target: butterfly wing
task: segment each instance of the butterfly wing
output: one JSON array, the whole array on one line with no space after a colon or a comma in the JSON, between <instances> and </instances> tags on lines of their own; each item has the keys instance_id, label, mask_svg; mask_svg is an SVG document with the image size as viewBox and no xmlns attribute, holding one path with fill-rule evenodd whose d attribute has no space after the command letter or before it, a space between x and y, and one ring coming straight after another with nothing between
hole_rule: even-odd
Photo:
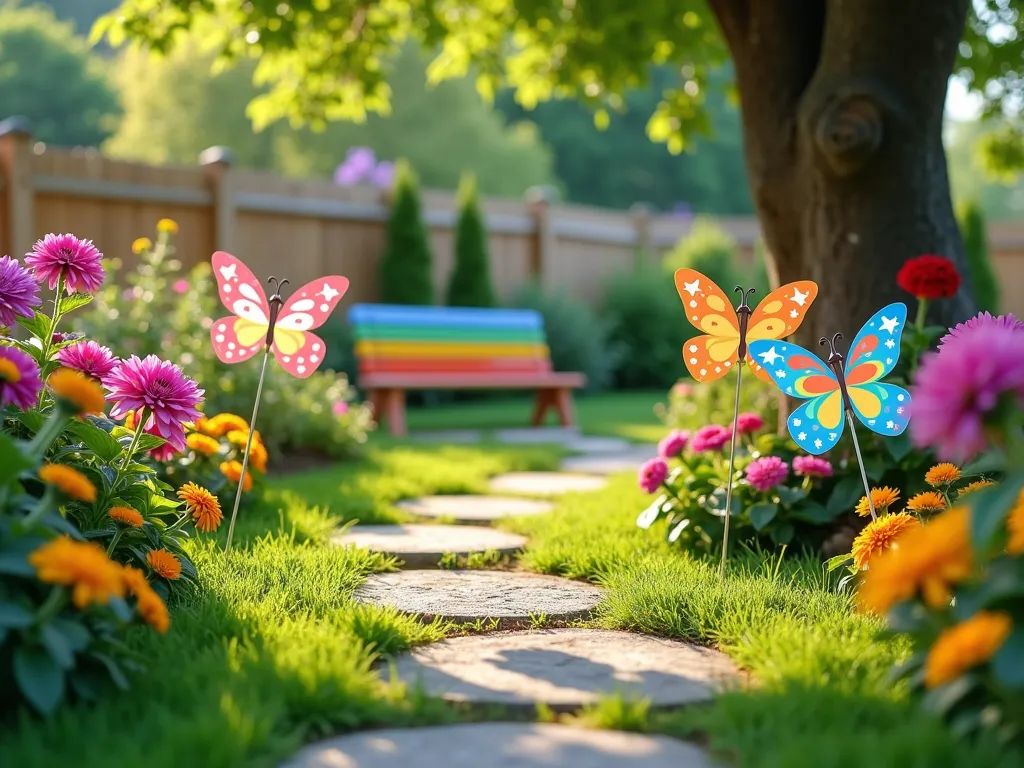
<instances>
[{"instance_id":1,"label":"butterfly wing","mask_svg":"<svg viewBox=\"0 0 1024 768\"><path fill-rule=\"evenodd\" d=\"M289 373L300 378L308 377L322 364L325 350L325 345L322 339L309 331L324 324L349 287L348 279L341 276L329 276L306 284L295 291L284 304L275 327L273 350L276 358Z\"/></svg>"},{"instance_id":2,"label":"butterfly wing","mask_svg":"<svg viewBox=\"0 0 1024 768\"><path fill-rule=\"evenodd\" d=\"M765 339L782 339L794 333L801 324L818 293L818 286L812 281L796 281L782 286L766 295L753 311L749 319L746 338L750 341ZM753 372L761 379L767 382L773 381L771 375L761 367L750 354L748 349L746 361Z\"/></svg>"},{"instance_id":3,"label":"butterfly wing","mask_svg":"<svg viewBox=\"0 0 1024 768\"><path fill-rule=\"evenodd\" d=\"M325 349L325 342L314 333L306 331L295 331L287 329L275 329L273 349L275 356L284 369L290 374L299 378L305 378L311 375L322 363Z\"/></svg>"},{"instance_id":4,"label":"butterfly wing","mask_svg":"<svg viewBox=\"0 0 1024 768\"><path fill-rule=\"evenodd\" d=\"M214 252L211 260L220 298L224 305L235 316L218 319L211 327L211 339L216 354L221 361L227 363L236 363L251 358L264 342L269 325L269 304L259 280L239 259L223 251Z\"/></svg>"},{"instance_id":5,"label":"butterfly wing","mask_svg":"<svg viewBox=\"0 0 1024 768\"><path fill-rule=\"evenodd\" d=\"M836 376L818 357L798 345L783 341L762 339L752 341L749 346L750 354L786 394L810 401L795 410L788 419L789 432L799 447L811 454L823 453L835 446L841 436L845 420L842 396Z\"/></svg>"},{"instance_id":6,"label":"butterfly wing","mask_svg":"<svg viewBox=\"0 0 1024 768\"><path fill-rule=\"evenodd\" d=\"M255 323L247 319L234 316L227 316L214 321L211 327L211 340L218 359L225 363L237 363L250 359L260 350L265 341L268 327L266 323Z\"/></svg>"},{"instance_id":7,"label":"butterfly wing","mask_svg":"<svg viewBox=\"0 0 1024 768\"><path fill-rule=\"evenodd\" d=\"M872 431L885 436L895 436L901 434L909 424L911 397L907 390L892 384L876 382L847 386L853 410L859 419Z\"/></svg>"},{"instance_id":8,"label":"butterfly wing","mask_svg":"<svg viewBox=\"0 0 1024 768\"><path fill-rule=\"evenodd\" d=\"M678 269L675 274L675 284L690 323L705 334L689 340L684 347L683 356L688 370L695 380L705 383L723 377L737 360L739 341L739 323L736 313L724 291L706 276L691 269Z\"/></svg>"},{"instance_id":9,"label":"butterfly wing","mask_svg":"<svg viewBox=\"0 0 1024 768\"><path fill-rule=\"evenodd\" d=\"M907 307L901 303L894 303L884 307L873 315L861 329L851 344L846 366L845 377L848 385L858 385L877 381L892 371L898 361L902 333L907 317Z\"/></svg>"}]
</instances>

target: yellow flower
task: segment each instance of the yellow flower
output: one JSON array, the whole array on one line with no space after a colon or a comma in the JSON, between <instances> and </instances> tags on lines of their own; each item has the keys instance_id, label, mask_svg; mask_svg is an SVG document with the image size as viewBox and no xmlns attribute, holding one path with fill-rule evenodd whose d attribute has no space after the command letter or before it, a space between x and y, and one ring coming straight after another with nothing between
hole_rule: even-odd
<instances>
[{"instance_id":1,"label":"yellow flower","mask_svg":"<svg viewBox=\"0 0 1024 768\"><path fill-rule=\"evenodd\" d=\"M28 561L36 570L37 578L46 583L73 587L72 600L76 608L83 609L93 604L107 604L112 596L123 596L126 592L120 576L120 566L110 560L102 548L93 543L74 541L65 536L44 544L29 555Z\"/></svg>"},{"instance_id":2,"label":"yellow flower","mask_svg":"<svg viewBox=\"0 0 1024 768\"><path fill-rule=\"evenodd\" d=\"M47 464L39 469L38 476L44 482L56 487L66 496L74 500L86 502L94 502L97 496L96 488L86 476L77 470L69 466L57 464Z\"/></svg>"},{"instance_id":3,"label":"yellow flower","mask_svg":"<svg viewBox=\"0 0 1024 768\"><path fill-rule=\"evenodd\" d=\"M968 577L971 571L973 560L969 531L969 510L965 507L955 507L938 515L924 525L912 527L901 536L895 545L873 559L858 592L858 602L862 610L884 614L895 604L911 598L919 592L928 606L937 609L948 606L951 596L950 587Z\"/></svg>"},{"instance_id":4,"label":"yellow flower","mask_svg":"<svg viewBox=\"0 0 1024 768\"><path fill-rule=\"evenodd\" d=\"M904 513L882 515L869 523L854 540L852 547L854 564L857 569L863 569L873 557L890 548L894 542L903 532L921 524L917 519Z\"/></svg>"},{"instance_id":5,"label":"yellow flower","mask_svg":"<svg viewBox=\"0 0 1024 768\"><path fill-rule=\"evenodd\" d=\"M206 532L216 531L222 521L222 513L218 499L208 490L190 481L177 490L177 496L185 502L187 511L195 522L196 529Z\"/></svg>"},{"instance_id":6,"label":"yellow flower","mask_svg":"<svg viewBox=\"0 0 1024 768\"><path fill-rule=\"evenodd\" d=\"M145 237L134 240L131 247L133 253L137 255L149 250L152 248L152 243L150 239Z\"/></svg>"},{"instance_id":7,"label":"yellow flower","mask_svg":"<svg viewBox=\"0 0 1024 768\"><path fill-rule=\"evenodd\" d=\"M876 514L881 515L888 511L888 507L893 504L898 500L900 495L898 490L887 487L881 488L873 488L871 491L871 501L875 509ZM863 516L870 516L870 509L867 496L863 496L858 502L855 509L858 515Z\"/></svg>"},{"instance_id":8,"label":"yellow flower","mask_svg":"<svg viewBox=\"0 0 1024 768\"><path fill-rule=\"evenodd\" d=\"M136 510L130 507L116 506L108 510L108 516L116 521L134 528L139 528L143 526L144 522L143 516Z\"/></svg>"},{"instance_id":9,"label":"yellow flower","mask_svg":"<svg viewBox=\"0 0 1024 768\"><path fill-rule=\"evenodd\" d=\"M212 417L209 421L212 428L216 430L221 430L219 435L210 435L217 437L224 435L233 430L248 431L250 425L244 419L239 416L228 413L223 413Z\"/></svg>"},{"instance_id":10,"label":"yellow flower","mask_svg":"<svg viewBox=\"0 0 1024 768\"><path fill-rule=\"evenodd\" d=\"M950 485L960 479L961 475L960 469L955 465L951 463L940 463L929 469L925 476L925 481L930 485L934 487L942 487Z\"/></svg>"},{"instance_id":11,"label":"yellow flower","mask_svg":"<svg viewBox=\"0 0 1024 768\"><path fill-rule=\"evenodd\" d=\"M179 225L175 220L168 218L161 218L157 224L157 230L162 233L175 234L179 231Z\"/></svg>"},{"instance_id":12,"label":"yellow flower","mask_svg":"<svg viewBox=\"0 0 1024 768\"><path fill-rule=\"evenodd\" d=\"M254 441L251 448L249 460L252 467L262 474L265 474L267 469L268 453L266 448L263 443Z\"/></svg>"},{"instance_id":13,"label":"yellow flower","mask_svg":"<svg viewBox=\"0 0 1024 768\"><path fill-rule=\"evenodd\" d=\"M217 440L199 432L195 432L187 436L186 441L188 447L197 452L207 456L215 454L219 449L220 445Z\"/></svg>"},{"instance_id":14,"label":"yellow flower","mask_svg":"<svg viewBox=\"0 0 1024 768\"><path fill-rule=\"evenodd\" d=\"M995 485L993 481L984 479L969 483L969 484L958 491L957 498L961 498L967 495L987 487Z\"/></svg>"},{"instance_id":15,"label":"yellow flower","mask_svg":"<svg viewBox=\"0 0 1024 768\"><path fill-rule=\"evenodd\" d=\"M105 404L104 392L98 382L78 371L66 368L60 368L50 375L47 382L57 399L63 403L70 405L75 414L80 416L88 414L99 415L104 412Z\"/></svg>"},{"instance_id":16,"label":"yellow flower","mask_svg":"<svg viewBox=\"0 0 1024 768\"><path fill-rule=\"evenodd\" d=\"M940 493L933 491L925 491L914 496L907 501L907 509L913 512L918 513L937 512L946 508L946 502L944 498Z\"/></svg>"},{"instance_id":17,"label":"yellow flower","mask_svg":"<svg viewBox=\"0 0 1024 768\"><path fill-rule=\"evenodd\" d=\"M181 574L181 563L173 554L163 549L157 549L147 553L147 563L154 572L165 579L171 580L175 580L179 578Z\"/></svg>"},{"instance_id":18,"label":"yellow flower","mask_svg":"<svg viewBox=\"0 0 1024 768\"><path fill-rule=\"evenodd\" d=\"M136 427L135 412L130 410L126 412L125 417L124 428L134 431Z\"/></svg>"},{"instance_id":19,"label":"yellow flower","mask_svg":"<svg viewBox=\"0 0 1024 768\"><path fill-rule=\"evenodd\" d=\"M126 588L137 598L136 608L144 621L150 626L160 633L166 633L170 624L170 618L165 604L152 588L142 571L130 566L125 566L122 570L122 578Z\"/></svg>"},{"instance_id":20,"label":"yellow flower","mask_svg":"<svg viewBox=\"0 0 1024 768\"><path fill-rule=\"evenodd\" d=\"M241 478L242 472L241 462L238 461L222 462L218 468L230 482L238 484ZM250 472L246 469L244 481L242 487L244 492L251 490L253 481Z\"/></svg>"},{"instance_id":21,"label":"yellow flower","mask_svg":"<svg viewBox=\"0 0 1024 768\"><path fill-rule=\"evenodd\" d=\"M15 384L21 380L21 373L17 366L13 361L6 358L0 358L0 380L8 383Z\"/></svg>"},{"instance_id":22,"label":"yellow flower","mask_svg":"<svg viewBox=\"0 0 1024 768\"><path fill-rule=\"evenodd\" d=\"M211 420L204 416L195 421L194 427L195 431L207 436L215 438L222 437L226 430L219 428L212 424Z\"/></svg>"},{"instance_id":23,"label":"yellow flower","mask_svg":"<svg viewBox=\"0 0 1024 768\"><path fill-rule=\"evenodd\" d=\"M1012 628L1012 619L1008 613L981 611L969 619L942 631L929 651L925 664L925 685L929 688L938 687L954 680L970 668L987 662L1004 643Z\"/></svg>"},{"instance_id":24,"label":"yellow flower","mask_svg":"<svg viewBox=\"0 0 1024 768\"><path fill-rule=\"evenodd\" d=\"M1007 552L1010 554L1019 554L1024 552L1024 490L1022 490L1018 497L1016 504L1010 513L1007 522L1007 527L1009 534L1009 539L1007 545Z\"/></svg>"}]
</instances>

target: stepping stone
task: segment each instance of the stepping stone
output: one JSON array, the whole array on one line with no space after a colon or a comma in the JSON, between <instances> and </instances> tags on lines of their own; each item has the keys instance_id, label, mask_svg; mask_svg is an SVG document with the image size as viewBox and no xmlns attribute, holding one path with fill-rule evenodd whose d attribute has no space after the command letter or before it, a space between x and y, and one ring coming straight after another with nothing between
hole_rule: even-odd
<instances>
[{"instance_id":1,"label":"stepping stone","mask_svg":"<svg viewBox=\"0 0 1024 768\"><path fill-rule=\"evenodd\" d=\"M647 459L613 456L590 455L569 457L563 460L560 466L563 471L597 475L608 475L625 472L637 472Z\"/></svg>"},{"instance_id":2,"label":"stepping stone","mask_svg":"<svg viewBox=\"0 0 1024 768\"><path fill-rule=\"evenodd\" d=\"M628 452L632 446L630 442L622 438L591 436L582 436L566 441L565 446L568 450L581 453L615 453Z\"/></svg>"},{"instance_id":3,"label":"stepping stone","mask_svg":"<svg viewBox=\"0 0 1024 768\"><path fill-rule=\"evenodd\" d=\"M306 747L278 768L397 768L404 766L419 768L551 768L558 766L577 768L684 768L712 768L713 764L698 747L666 736L577 728L565 725L537 723L472 723L411 729L390 729L372 730L328 739Z\"/></svg>"},{"instance_id":4,"label":"stepping stone","mask_svg":"<svg viewBox=\"0 0 1024 768\"><path fill-rule=\"evenodd\" d=\"M444 430L442 431L420 431L411 433L410 438L415 441L420 442L442 443L453 444L474 444L482 442L484 433L480 430Z\"/></svg>"},{"instance_id":5,"label":"stepping stone","mask_svg":"<svg viewBox=\"0 0 1024 768\"><path fill-rule=\"evenodd\" d=\"M572 474L553 472L514 472L491 478L490 490L501 493L506 492L526 495L549 496L572 492L591 492L603 489L607 483L604 478L583 474Z\"/></svg>"},{"instance_id":6,"label":"stepping stone","mask_svg":"<svg viewBox=\"0 0 1024 768\"><path fill-rule=\"evenodd\" d=\"M527 516L546 513L555 509L551 502L514 497L470 495L438 495L400 501L395 505L414 515L436 518L441 517L450 518L460 524L485 524L505 518Z\"/></svg>"},{"instance_id":7,"label":"stepping stone","mask_svg":"<svg viewBox=\"0 0 1024 768\"><path fill-rule=\"evenodd\" d=\"M721 652L686 643L619 631L571 628L463 636L425 646L398 657L394 664L398 679L412 686L421 686L428 695L480 707L505 706L522 712L533 711L539 702L557 711L573 711L599 700L600 696L619 693L630 698L647 699L654 708L670 708L709 700L715 692L737 676L734 664Z\"/></svg>"},{"instance_id":8,"label":"stepping stone","mask_svg":"<svg viewBox=\"0 0 1024 768\"><path fill-rule=\"evenodd\" d=\"M579 438L580 434L578 427L534 427L530 428L512 428L496 430L493 438L500 443L517 444L564 443Z\"/></svg>"},{"instance_id":9,"label":"stepping stone","mask_svg":"<svg viewBox=\"0 0 1024 768\"><path fill-rule=\"evenodd\" d=\"M526 539L521 536L486 528L449 525L428 525L406 524L402 525L357 525L331 538L333 542L342 545L353 545L396 556L403 561L405 568L435 568L445 553L461 556L495 550L502 555L512 555L526 545Z\"/></svg>"},{"instance_id":10,"label":"stepping stone","mask_svg":"<svg viewBox=\"0 0 1024 768\"><path fill-rule=\"evenodd\" d=\"M601 589L592 585L551 576L520 572L465 570L442 570L438 571L410 571L370 576L354 593L358 602L392 606L405 613L431 618L437 616L461 623L472 622L482 619L497 619L506 626L529 622L532 616L543 614L548 619L566 621L588 617L602 597Z\"/></svg>"}]
</instances>

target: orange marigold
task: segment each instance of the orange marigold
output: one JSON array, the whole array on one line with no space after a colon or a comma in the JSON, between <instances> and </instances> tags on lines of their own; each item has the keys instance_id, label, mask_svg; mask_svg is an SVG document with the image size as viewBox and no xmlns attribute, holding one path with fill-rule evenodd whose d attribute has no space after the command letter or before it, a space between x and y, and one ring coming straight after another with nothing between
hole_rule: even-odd
<instances>
[{"instance_id":1,"label":"orange marigold","mask_svg":"<svg viewBox=\"0 0 1024 768\"><path fill-rule=\"evenodd\" d=\"M969 510L965 507L955 507L936 516L926 524L909 528L895 545L873 559L858 592L858 603L863 610L884 615L894 604L910 599L920 592L925 602L931 607L937 609L948 606L951 598L951 587L969 576L973 563L973 556L969 533Z\"/></svg>"},{"instance_id":2,"label":"orange marigold","mask_svg":"<svg viewBox=\"0 0 1024 768\"><path fill-rule=\"evenodd\" d=\"M940 493L933 491L925 491L914 496L907 501L907 509L916 513L925 513L941 511L946 508L946 500Z\"/></svg>"},{"instance_id":3,"label":"orange marigold","mask_svg":"<svg viewBox=\"0 0 1024 768\"><path fill-rule=\"evenodd\" d=\"M1024 553L1024 490L1022 490L1018 497L1016 504L1010 513L1007 522L1007 527L1009 535L1009 539L1007 545L1007 552L1011 554L1017 554Z\"/></svg>"},{"instance_id":4,"label":"orange marigold","mask_svg":"<svg viewBox=\"0 0 1024 768\"><path fill-rule=\"evenodd\" d=\"M889 506L893 504L899 499L900 495L898 490L888 487L874 488L871 491L871 502L875 509L876 514L881 515L888 511ZM867 496L863 496L858 502L855 509L858 515L863 516L869 516L871 512Z\"/></svg>"},{"instance_id":5,"label":"orange marigold","mask_svg":"<svg viewBox=\"0 0 1024 768\"><path fill-rule=\"evenodd\" d=\"M103 389L98 382L78 371L67 368L60 368L48 377L47 384L59 402L79 416L88 414L99 415L104 412L105 404L105 397Z\"/></svg>"},{"instance_id":6,"label":"orange marigold","mask_svg":"<svg viewBox=\"0 0 1024 768\"><path fill-rule=\"evenodd\" d=\"M42 582L72 587L72 601L77 608L83 609L92 604L107 604L112 596L123 596L126 590L120 576L120 566L111 560L102 548L94 543L74 541L65 536L44 544L29 555L28 561L36 570L37 576Z\"/></svg>"},{"instance_id":7,"label":"orange marigold","mask_svg":"<svg viewBox=\"0 0 1024 768\"><path fill-rule=\"evenodd\" d=\"M179 231L179 225L175 220L168 218L161 218L157 224L157 230L162 233L175 234Z\"/></svg>"},{"instance_id":8,"label":"orange marigold","mask_svg":"<svg viewBox=\"0 0 1024 768\"><path fill-rule=\"evenodd\" d=\"M147 563L154 572L165 579L171 580L175 580L179 578L181 574L181 563L173 554L163 549L156 549L147 553Z\"/></svg>"},{"instance_id":9,"label":"orange marigold","mask_svg":"<svg viewBox=\"0 0 1024 768\"><path fill-rule=\"evenodd\" d=\"M934 487L942 487L947 486L957 481L961 478L961 470L955 465L951 463L940 463L929 469L925 475L925 481L930 485Z\"/></svg>"},{"instance_id":10,"label":"orange marigold","mask_svg":"<svg viewBox=\"0 0 1024 768\"><path fill-rule=\"evenodd\" d=\"M970 483L959 490L957 496L958 499L984 488L996 485L992 480L981 479Z\"/></svg>"},{"instance_id":11,"label":"orange marigold","mask_svg":"<svg viewBox=\"0 0 1024 768\"><path fill-rule=\"evenodd\" d=\"M220 435L224 435L233 430L247 431L250 425L242 417L229 413L223 413L212 417L209 421L213 428L221 431Z\"/></svg>"},{"instance_id":12,"label":"orange marigold","mask_svg":"<svg viewBox=\"0 0 1024 768\"><path fill-rule=\"evenodd\" d=\"M969 669L987 662L1001 647L1012 630L1012 619L1008 613L981 611L966 621L943 630L930 649L925 664L925 685L929 688L934 688L953 681Z\"/></svg>"},{"instance_id":13,"label":"orange marigold","mask_svg":"<svg viewBox=\"0 0 1024 768\"><path fill-rule=\"evenodd\" d=\"M266 474L268 459L268 453L265 445L261 442L254 441L250 451L249 464L256 470L262 474Z\"/></svg>"},{"instance_id":14,"label":"orange marigold","mask_svg":"<svg viewBox=\"0 0 1024 768\"><path fill-rule=\"evenodd\" d=\"M918 520L912 516L904 513L882 515L869 523L854 540L852 547L852 553L855 567L860 570L867 566L872 558L891 547L896 539L907 530L921 524Z\"/></svg>"},{"instance_id":15,"label":"orange marigold","mask_svg":"<svg viewBox=\"0 0 1024 768\"><path fill-rule=\"evenodd\" d=\"M74 500L85 502L94 502L97 496L96 488L90 480L81 472L69 466L58 464L46 464L39 469L38 476L44 482L54 486L66 496Z\"/></svg>"},{"instance_id":16,"label":"orange marigold","mask_svg":"<svg viewBox=\"0 0 1024 768\"><path fill-rule=\"evenodd\" d=\"M219 451L220 445L216 439L200 432L195 432L188 435L186 439L186 443L189 448L197 452L207 456L211 456Z\"/></svg>"},{"instance_id":17,"label":"orange marigold","mask_svg":"<svg viewBox=\"0 0 1024 768\"><path fill-rule=\"evenodd\" d=\"M115 506L108 510L108 516L116 521L134 528L141 528L144 524L144 518L138 511L132 508L123 506Z\"/></svg>"},{"instance_id":18,"label":"orange marigold","mask_svg":"<svg viewBox=\"0 0 1024 768\"><path fill-rule=\"evenodd\" d=\"M241 462L237 461L221 462L219 469L230 482L238 484L242 476L242 467ZM246 468L245 477L242 486L244 492L248 492L252 487L253 480L250 472Z\"/></svg>"},{"instance_id":19,"label":"orange marigold","mask_svg":"<svg viewBox=\"0 0 1024 768\"><path fill-rule=\"evenodd\" d=\"M142 571L130 566L125 566L122 570L122 578L127 590L136 597L136 608L143 621L160 633L166 633L170 624L170 618L165 604L152 588Z\"/></svg>"},{"instance_id":20,"label":"orange marigold","mask_svg":"<svg viewBox=\"0 0 1024 768\"><path fill-rule=\"evenodd\" d=\"M204 416L196 420L194 424L195 431L207 436L215 438L220 438L225 434L226 430L223 424L219 426L214 424L211 419Z\"/></svg>"},{"instance_id":21,"label":"orange marigold","mask_svg":"<svg viewBox=\"0 0 1024 768\"><path fill-rule=\"evenodd\" d=\"M216 531L222 521L223 516L218 499L208 490L190 481L177 490L177 496L186 503L186 510L191 516L195 523L196 528L204 532L211 532Z\"/></svg>"}]
</instances>

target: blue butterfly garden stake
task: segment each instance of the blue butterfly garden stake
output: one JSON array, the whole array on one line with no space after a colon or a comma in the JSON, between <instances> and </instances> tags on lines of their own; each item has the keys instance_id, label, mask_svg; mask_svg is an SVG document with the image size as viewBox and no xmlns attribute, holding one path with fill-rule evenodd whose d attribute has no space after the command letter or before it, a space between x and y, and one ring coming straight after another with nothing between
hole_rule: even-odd
<instances>
[{"instance_id":1,"label":"blue butterfly garden stake","mask_svg":"<svg viewBox=\"0 0 1024 768\"><path fill-rule=\"evenodd\" d=\"M756 340L749 343L750 354L769 374L785 394L808 401L796 409L788 419L788 430L799 447L811 454L821 454L836 446L843 432L846 412L850 414L852 439L873 520L876 516L853 418L855 416L872 431L885 436L897 436L906 429L910 416L910 394L903 388L879 381L894 369L899 357L901 336L908 310L903 303L893 303L878 311L861 329L850 346L849 358L846 362L835 345L843 336L837 333L832 339L822 338L819 343L829 347L829 357L824 363L814 354L788 341Z\"/></svg>"}]
</instances>

